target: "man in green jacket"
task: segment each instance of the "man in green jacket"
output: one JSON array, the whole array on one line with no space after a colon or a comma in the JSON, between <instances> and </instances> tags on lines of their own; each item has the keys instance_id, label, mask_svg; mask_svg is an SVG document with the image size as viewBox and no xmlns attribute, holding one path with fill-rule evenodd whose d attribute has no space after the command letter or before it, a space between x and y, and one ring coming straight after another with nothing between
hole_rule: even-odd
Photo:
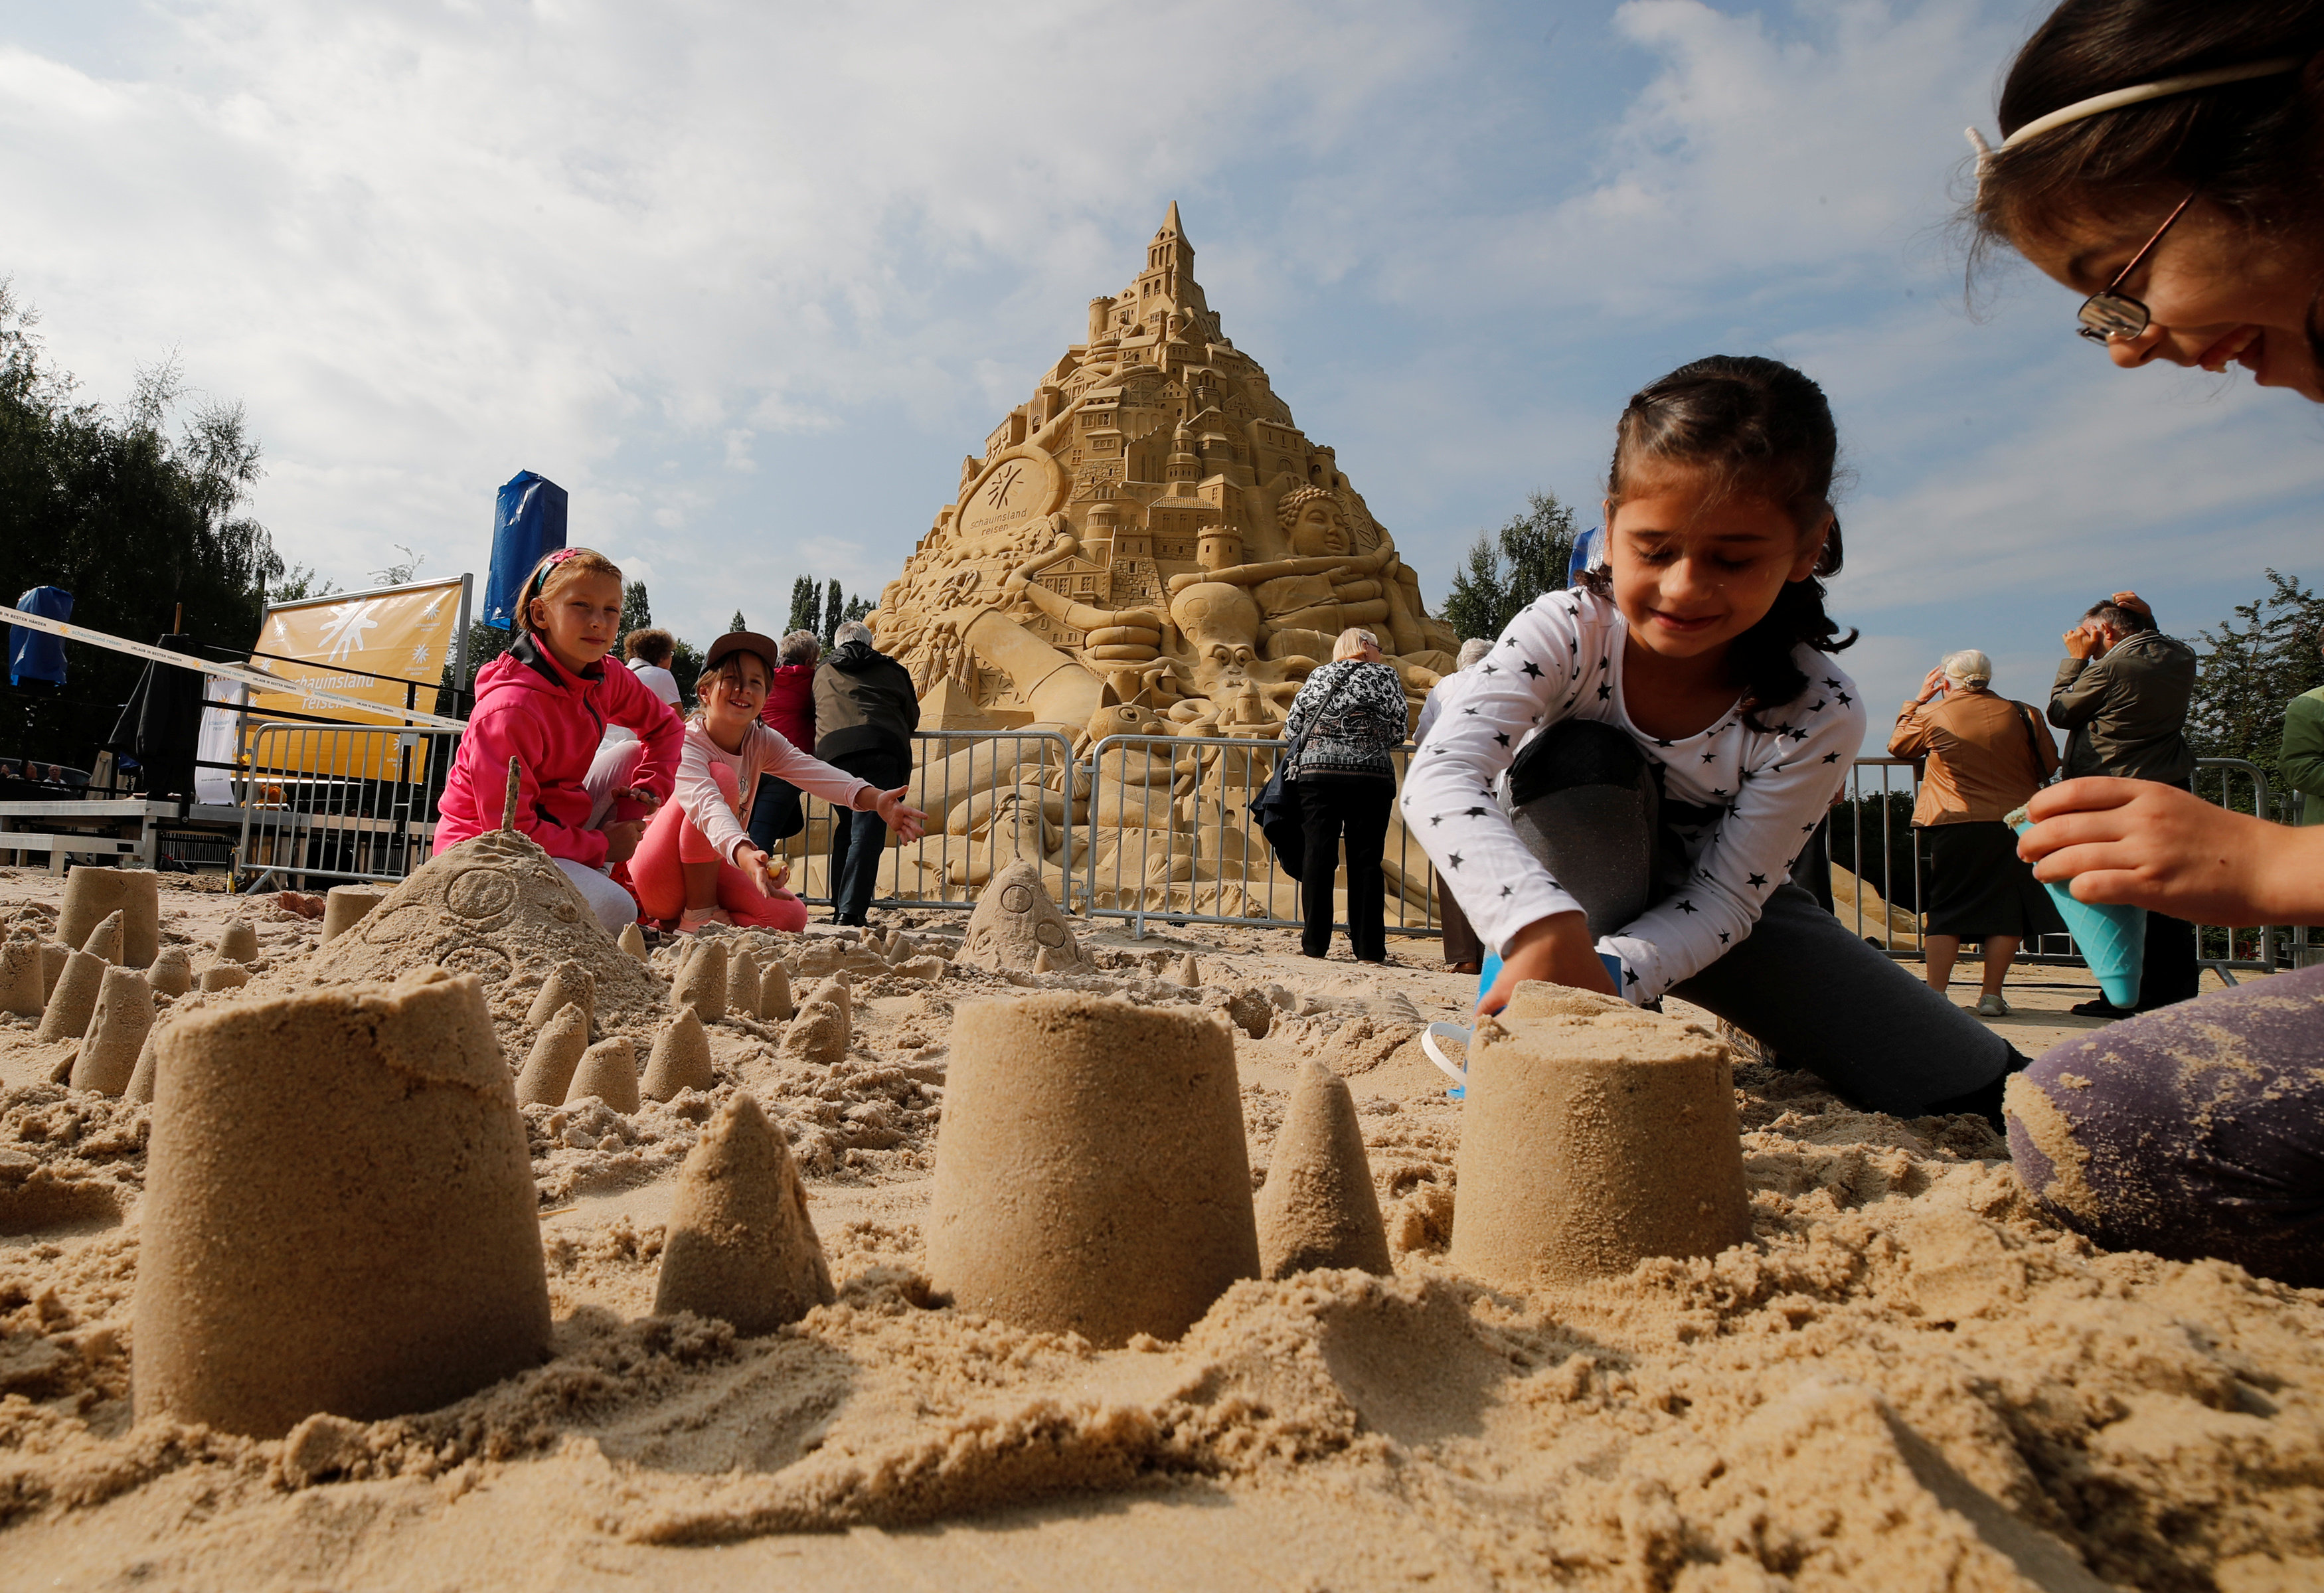
<instances>
[{"instance_id":1,"label":"man in green jacket","mask_svg":"<svg viewBox=\"0 0 2324 1593\"><path fill-rule=\"evenodd\" d=\"M2324 823L2324 686L2293 698L2288 704L2278 762L2282 779L2301 798L2293 808L2292 822L2302 825Z\"/></svg>"},{"instance_id":2,"label":"man in green jacket","mask_svg":"<svg viewBox=\"0 0 2324 1593\"><path fill-rule=\"evenodd\" d=\"M2151 611L2135 594L2125 593L2095 605L2062 640L2069 656L2059 668L2046 715L2052 724L2069 732L2061 773L2064 779L2101 777L2146 779L2190 788L2197 760L2184 732L2197 673L2197 655L2186 643L2160 633ZM2149 911L2138 1012L2192 999L2198 992L2200 974L2193 925ZM2072 1008L2079 1015L2110 1017L2129 1015L2102 998Z\"/></svg>"}]
</instances>

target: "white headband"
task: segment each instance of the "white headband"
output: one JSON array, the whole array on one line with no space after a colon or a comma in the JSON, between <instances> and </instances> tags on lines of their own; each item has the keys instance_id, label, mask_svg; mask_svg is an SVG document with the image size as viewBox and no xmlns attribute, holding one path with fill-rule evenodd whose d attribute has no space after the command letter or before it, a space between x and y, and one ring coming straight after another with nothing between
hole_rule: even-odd
<instances>
[{"instance_id":1,"label":"white headband","mask_svg":"<svg viewBox=\"0 0 2324 1593\"><path fill-rule=\"evenodd\" d=\"M2058 127L2124 106L2223 85L2295 71L2305 64L2306 57L2287 57L2163 79L2153 83L2127 87L2089 97L2034 119L2006 137L1997 151L1974 126L1965 130L1981 165L1994 155Z\"/></svg>"}]
</instances>

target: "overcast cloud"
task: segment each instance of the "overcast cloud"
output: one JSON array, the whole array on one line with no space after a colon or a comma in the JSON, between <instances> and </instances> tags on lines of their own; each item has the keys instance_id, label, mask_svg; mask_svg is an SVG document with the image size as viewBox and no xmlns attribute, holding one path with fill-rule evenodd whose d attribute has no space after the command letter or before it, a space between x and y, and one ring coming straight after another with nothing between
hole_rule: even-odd
<instances>
[{"instance_id":1,"label":"overcast cloud","mask_svg":"<svg viewBox=\"0 0 2324 1593\"><path fill-rule=\"evenodd\" d=\"M529 466L573 492L573 532L650 581L658 619L706 640L736 607L771 626L803 570L874 594L955 486L960 460L1080 331L1085 300L1130 279L1167 202L1179 199L1213 306L1393 529L1434 600L1468 539L1545 486L1592 511L1615 412L1643 381L1703 352L1765 352L1801 363L1832 392L1857 478L1837 606L1868 638L1849 660L1884 707L1948 648L1984 646L2016 695L2041 693L2064 623L2117 583L2154 588L2167 626L2190 633L2307 557L2324 467L2317 410L2214 378L2118 373L2073 336L2067 296L2026 276L1997 282L1986 319L1969 317L1945 228L1969 121L1987 123L1998 69L2042 8L1962 0L1800 0L1794 4L1045 4L1036 6L490 4L38 5L0 0L0 270L42 314L51 357L106 399L174 345L197 387L244 401L268 454L257 506L286 555L349 585L408 543L436 570L483 569L494 486Z\"/></svg>"}]
</instances>

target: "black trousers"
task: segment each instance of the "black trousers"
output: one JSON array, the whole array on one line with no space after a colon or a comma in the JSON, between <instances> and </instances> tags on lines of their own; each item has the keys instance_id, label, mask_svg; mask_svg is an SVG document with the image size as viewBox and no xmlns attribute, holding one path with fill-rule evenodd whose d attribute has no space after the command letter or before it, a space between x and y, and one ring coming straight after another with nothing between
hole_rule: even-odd
<instances>
[{"instance_id":1,"label":"black trousers","mask_svg":"<svg viewBox=\"0 0 2324 1593\"><path fill-rule=\"evenodd\" d=\"M1328 953L1333 933L1334 885L1343 834L1345 839L1347 930L1353 953L1360 961L1385 961L1383 853L1396 787L1391 778L1306 774L1292 783L1300 802L1305 836L1301 891L1303 916L1302 951L1317 957Z\"/></svg>"},{"instance_id":2,"label":"black trousers","mask_svg":"<svg viewBox=\"0 0 2324 1593\"><path fill-rule=\"evenodd\" d=\"M777 843L800 833L806 827L800 791L788 782L768 776L761 776L747 827L753 844L771 853Z\"/></svg>"},{"instance_id":3,"label":"black trousers","mask_svg":"<svg viewBox=\"0 0 2324 1593\"><path fill-rule=\"evenodd\" d=\"M834 899L834 922L844 925L863 925L876 890L878 873L886 843L886 822L875 812L833 813L829 876ZM884 789L891 789L907 782L910 766L906 755L880 749L847 754L828 760L832 765Z\"/></svg>"}]
</instances>

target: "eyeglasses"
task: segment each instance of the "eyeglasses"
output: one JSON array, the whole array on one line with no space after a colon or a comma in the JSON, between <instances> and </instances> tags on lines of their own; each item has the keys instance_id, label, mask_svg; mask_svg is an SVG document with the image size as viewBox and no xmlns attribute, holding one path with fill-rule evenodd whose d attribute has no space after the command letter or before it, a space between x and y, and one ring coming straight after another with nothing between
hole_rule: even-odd
<instances>
[{"instance_id":1,"label":"eyeglasses","mask_svg":"<svg viewBox=\"0 0 2324 1593\"><path fill-rule=\"evenodd\" d=\"M2171 213L2146 243L2103 290L2086 299L2079 312L2078 336L2102 344L2116 339L2127 341L2144 335L2151 323L2151 313L2145 303L2117 291L2193 201L2199 190L2192 190Z\"/></svg>"}]
</instances>

